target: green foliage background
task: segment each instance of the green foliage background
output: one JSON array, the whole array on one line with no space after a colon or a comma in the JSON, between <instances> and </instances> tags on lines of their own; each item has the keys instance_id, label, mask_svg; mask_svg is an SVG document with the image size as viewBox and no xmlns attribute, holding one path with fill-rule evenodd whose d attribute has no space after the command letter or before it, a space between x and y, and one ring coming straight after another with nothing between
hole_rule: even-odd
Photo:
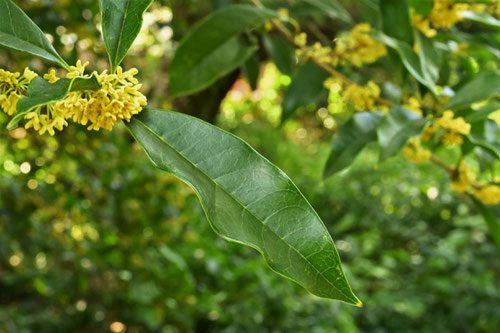
<instances>
[{"instance_id":1,"label":"green foliage background","mask_svg":"<svg viewBox=\"0 0 500 333\"><path fill-rule=\"evenodd\" d=\"M310 201L333 235L352 286L366 306L361 309L313 297L300 287L272 273L256 251L221 240L210 228L195 194L178 180L153 167L122 125L112 132L89 132L75 124L53 138L30 133L0 131L0 332L82 332L107 331L111 322L125 323L128 332L333 332L455 331L460 332L496 332L500 326L500 263L497 250L481 217L460 197L451 193L446 173L431 165L415 165L398 156L377 165L378 153L374 147L365 151L349 170L321 183L322 168L328 156L331 132L311 130L317 119L311 111L278 130L269 116L275 105L246 102L231 106L232 113L223 112L218 119L218 125L240 136L289 175ZM95 28L97 1L21 1L29 16L55 37L54 43L67 59L89 56L95 69L105 67L104 47ZM151 104L166 107L162 86L165 64L172 51L171 47L160 55L151 55L146 49L136 49L124 64L140 68ZM169 23L179 39L190 24L225 1L172 1L168 3L179 16ZM23 68L22 56L1 50L1 62L13 70ZM85 50L62 41L67 33L77 33L79 39L88 38L92 45ZM297 127L306 128L312 139L305 142L292 135ZM274 90L279 95L287 78L278 78ZM26 175L19 170L24 161L32 167ZM35 60L27 64L40 70L46 65ZM8 117L0 113L0 128L5 128ZM60 25L67 28L61 35L56 32Z\"/></svg>"}]
</instances>

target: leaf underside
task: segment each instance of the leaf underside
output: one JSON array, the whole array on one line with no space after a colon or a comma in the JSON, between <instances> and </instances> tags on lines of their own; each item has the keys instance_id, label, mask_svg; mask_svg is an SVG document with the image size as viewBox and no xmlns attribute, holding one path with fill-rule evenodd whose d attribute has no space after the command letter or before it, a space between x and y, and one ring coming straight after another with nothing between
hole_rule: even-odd
<instances>
[{"instance_id":1,"label":"leaf underside","mask_svg":"<svg viewBox=\"0 0 500 333\"><path fill-rule=\"evenodd\" d=\"M240 139L198 119L178 113L147 108L127 125L131 133L142 146L154 164L159 168L173 174L191 186L197 193L210 223L214 230L225 239L253 247L261 253L274 271L298 283L317 296L339 300L359 306L360 302L352 292L343 272L339 256L330 235L317 214L289 178L281 171Z\"/></svg>"}]
</instances>

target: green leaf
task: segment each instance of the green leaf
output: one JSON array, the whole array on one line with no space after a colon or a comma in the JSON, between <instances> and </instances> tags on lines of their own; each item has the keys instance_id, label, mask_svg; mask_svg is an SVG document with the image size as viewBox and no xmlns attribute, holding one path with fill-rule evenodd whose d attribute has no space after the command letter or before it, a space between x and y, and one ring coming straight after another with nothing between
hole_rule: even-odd
<instances>
[{"instance_id":1,"label":"green leaf","mask_svg":"<svg viewBox=\"0 0 500 333\"><path fill-rule=\"evenodd\" d=\"M14 50L28 53L32 55L37 56L56 63L68 70L68 65L57 52L41 30L15 3L10 0L0 0L0 45Z\"/></svg>"},{"instance_id":2,"label":"green leaf","mask_svg":"<svg viewBox=\"0 0 500 333\"><path fill-rule=\"evenodd\" d=\"M405 67L412 76L425 86L430 89L431 92L435 92L435 82L431 78L431 76L424 72L421 66L420 59L419 55L414 51L410 45L402 41L398 40L386 35L381 32L375 32L369 34L378 41L395 50L399 55Z\"/></svg>"},{"instance_id":3,"label":"green leaf","mask_svg":"<svg viewBox=\"0 0 500 333\"><path fill-rule=\"evenodd\" d=\"M379 2L380 10L383 20L383 30L385 34L392 37L406 42L411 44L413 41L413 29L410 22L409 9L408 2L405 0L385 0Z\"/></svg>"},{"instance_id":4,"label":"green leaf","mask_svg":"<svg viewBox=\"0 0 500 333\"><path fill-rule=\"evenodd\" d=\"M193 188L199 197L208 219L214 230L225 239L253 247L261 253L274 271L296 282L317 296L339 300L356 305L362 305L352 292L343 272L338 254L330 235L318 216L304 197L292 182L284 173L240 139L203 121L180 113L157 110L147 108L127 125L131 133L142 146L154 164L159 168L175 175Z\"/></svg>"},{"instance_id":5,"label":"green leaf","mask_svg":"<svg viewBox=\"0 0 500 333\"><path fill-rule=\"evenodd\" d=\"M102 20L102 32L105 45L111 64L112 72L114 72L126 55L141 29L143 21L143 16L145 12L154 0L100 0Z\"/></svg>"},{"instance_id":6,"label":"green leaf","mask_svg":"<svg viewBox=\"0 0 500 333\"><path fill-rule=\"evenodd\" d=\"M426 37L420 32L415 30L415 37L419 50L419 56L421 68L423 73L426 80L430 82L436 82L439 78L441 64L440 63L440 55L437 50L432 39Z\"/></svg>"},{"instance_id":7,"label":"green leaf","mask_svg":"<svg viewBox=\"0 0 500 333\"><path fill-rule=\"evenodd\" d=\"M347 23L353 23L353 20L349 12L336 0L301 0L301 1L321 10L322 11L332 18L341 20Z\"/></svg>"},{"instance_id":8,"label":"green leaf","mask_svg":"<svg viewBox=\"0 0 500 333\"><path fill-rule=\"evenodd\" d=\"M262 36L263 45L266 51L270 58L276 65L280 72L286 75L291 75L295 64L295 52L293 47L284 39L280 35L269 33Z\"/></svg>"},{"instance_id":9,"label":"green leaf","mask_svg":"<svg viewBox=\"0 0 500 333\"><path fill-rule=\"evenodd\" d=\"M491 97L500 95L500 72L493 72L480 74L473 80L469 82L456 92L455 96L445 105L445 109L460 109L468 106L476 102L482 101Z\"/></svg>"},{"instance_id":10,"label":"green leaf","mask_svg":"<svg viewBox=\"0 0 500 333\"><path fill-rule=\"evenodd\" d=\"M493 103L485 106L477 110L475 110L471 111L468 115L464 117L465 120L470 123L471 122L482 121L488 118L489 115L494 112L500 110L500 103Z\"/></svg>"},{"instance_id":11,"label":"green leaf","mask_svg":"<svg viewBox=\"0 0 500 333\"><path fill-rule=\"evenodd\" d=\"M420 135L427 121L416 113L400 106L395 106L381 119L377 129L378 140L381 148L380 153L380 160L382 161L397 154L405 145L409 138Z\"/></svg>"},{"instance_id":12,"label":"green leaf","mask_svg":"<svg viewBox=\"0 0 500 333\"><path fill-rule=\"evenodd\" d=\"M427 16L432 11L433 5L433 0L409 0L409 6L414 9L415 9L416 13L417 13L423 16Z\"/></svg>"},{"instance_id":13,"label":"green leaf","mask_svg":"<svg viewBox=\"0 0 500 333\"><path fill-rule=\"evenodd\" d=\"M479 13L472 11L463 11L459 13L462 17L473 22L478 23L485 26L496 29L500 29L500 20L497 19L485 13Z\"/></svg>"},{"instance_id":14,"label":"green leaf","mask_svg":"<svg viewBox=\"0 0 500 333\"><path fill-rule=\"evenodd\" d=\"M470 135L467 136L468 140L473 144L477 146L481 147L500 159L500 128L495 121L490 119L486 119L486 120L482 125L479 130L475 129L479 127L473 125L473 129Z\"/></svg>"},{"instance_id":15,"label":"green leaf","mask_svg":"<svg viewBox=\"0 0 500 333\"><path fill-rule=\"evenodd\" d=\"M54 83L50 83L41 77L37 77L33 79L28 88L27 96L22 97L17 104L17 111L15 115L9 123L7 127L10 130L15 129L19 121L29 112L36 107L62 100L67 96L69 92L84 90L95 90L100 88L100 84L98 82L96 77L93 75L89 77L78 77L71 79L63 78Z\"/></svg>"},{"instance_id":16,"label":"green leaf","mask_svg":"<svg viewBox=\"0 0 500 333\"><path fill-rule=\"evenodd\" d=\"M312 62L309 62L298 68L292 77L292 81L285 94L282 105L282 114L281 121L284 122L299 108L315 102L325 90L324 86L324 82L328 77L328 73L322 68Z\"/></svg>"},{"instance_id":17,"label":"green leaf","mask_svg":"<svg viewBox=\"0 0 500 333\"><path fill-rule=\"evenodd\" d=\"M474 204L476 208L481 215L484 219L489 229L490 233L496 244L500 251L500 222L491 211L490 209L485 206L485 205L475 198L471 197Z\"/></svg>"},{"instance_id":18,"label":"green leaf","mask_svg":"<svg viewBox=\"0 0 500 333\"><path fill-rule=\"evenodd\" d=\"M170 96L178 96L191 94L203 89L243 64L256 50L256 45L248 46L237 37L246 30L264 22L269 19L277 16L276 12L247 5L232 5L224 8L213 13L197 24L180 43L171 63L170 72Z\"/></svg>"},{"instance_id":19,"label":"green leaf","mask_svg":"<svg viewBox=\"0 0 500 333\"><path fill-rule=\"evenodd\" d=\"M248 81L252 90L256 90L258 85L258 81L260 72L260 65L258 57L255 54L249 58L243 66L243 70L244 74Z\"/></svg>"},{"instance_id":20,"label":"green leaf","mask_svg":"<svg viewBox=\"0 0 500 333\"><path fill-rule=\"evenodd\" d=\"M350 165L354 161L357 156L367 144L377 139L377 127L383 115L377 112L356 112L344 125L340 127L333 139L332 146L332 151L327 161L324 171L324 178L328 177Z\"/></svg>"}]
</instances>

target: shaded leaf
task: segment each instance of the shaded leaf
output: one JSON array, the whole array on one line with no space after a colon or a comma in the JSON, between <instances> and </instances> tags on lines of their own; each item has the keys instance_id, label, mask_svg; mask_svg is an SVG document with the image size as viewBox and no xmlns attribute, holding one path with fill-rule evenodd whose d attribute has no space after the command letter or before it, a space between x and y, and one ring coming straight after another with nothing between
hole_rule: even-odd
<instances>
[{"instance_id":1,"label":"shaded leaf","mask_svg":"<svg viewBox=\"0 0 500 333\"><path fill-rule=\"evenodd\" d=\"M180 43L171 63L170 73L170 95L175 96L187 95L201 90L243 64L255 51L257 47L255 45L249 46L237 38L245 30L276 16L276 12L246 5L233 5L214 12L196 25Z\"/></svg>"},{"instance_id":2,"label":"shaded leaf","mask_svg":"<svg viewBox=\"0 0 500 333\"><path fill-rule=\"evenodd\" d=\"M317 101L318 99L325 90L324 86L324 82L328 77L328 73L322 68L312 62L309 62L298 68L292 77L292 81L284 96L282 106L282 116L281 121L283 122L289 118L298 108L306 106Z\"/></svg>"},{"instance_id":3,"label":"shaded leaf","mask_svg":"<svg viewBox=\"0 0 500 333\"><path fill-rule=\"evenodd\" d=\"M244 74L248 81L252 90L258 89L257 88L260 71L259 65L260 67L258 56L254 55L247 60L243 67L243 70Z\"/></svg>"},{"instance_id":4,"label":"shaded leaf","mask_svg":"<svg viewBox=\"0 0 500 333\"><path fill-rule=\"evenodd\" d=\"M281 36L269 33L262 36L263 45L267 53L271 59L276 65L280 72L286 75L291 75L295 64L295 51L293 47L285 40Z\"/></svg>"},{"instance_id":5,"label":"shaded leaf","mask_svg":"<svg viewBox=\"0 0 500 333\"><path fill-rule=\"evenodd\" d=\"M482 148L486 150L495 156L500 159L500 128L494 120L488 119L481 125L484 125L480 127L473 125L473 129L470 135L467 136L468 140L473 144ZM477 127L480 130L476 130Z\"/></svg>"},{"instance_id":6,"label":"shaded leaf","mask_svg":"<svg viewBox=\"0 0 500 333\"><path fill-rule=\"evenodd\" d=\"M472 200L476 208L481 215L484 219L487 224L490 233L500 251L500 221L495 216L491 210L478 200L472 196Z\"/></svg>"},{"instance_id":7,"label":"shaded leaf","mask_svg":"<svg viewBox=\"0 0 500 333\"><path fill-rule=\"evenodd\" d=\"M383 32L389 36L406 42L411 44L413 41L413 29L410 22L409 9L408 2L405 0L386 0L382 1L381 0L379 5L383 20Z\"/></svg>"},{"instance_id":8,"label":"shaded leaf","mask_svg":"<svg viewBox=\"0 0 500 333\"><path fill-rule=\"evenodd\" d=\"M439 79L440 69L440 55L437 50L432 39L428 38L418 31L415 31L415 38L418 46L420 63L422 70L422 72L426 78L430 82L435 82Z\"/></svg>"},{"instance_id":9,"label":"shaded leaf","mask_svg":"<svg viewBox=\"0 0 500 333\"><path fill-rule=\"evenodd\" d=\"M140 115L133 118L128 127L135 139L141 144L152 161L157 167L173 174L194 188L199 197L209 221L214 230L225 239L253 247L262 253L270 267L278 273L300 284L317 296L339 300L356 305L362 305L352 292L342 270L339 256L330 235L315 211L288 177L280 170L240 139L198 119L179 113L146 108Z\"/></svg>"},{"instance_id":10,"label":"shaded leaf","mask_svg":"<svg viewBox=\"0 0 500 333\"><path fill-rule=\"evenodd\" d=\"M408 2L410 7L414 9L415 9L416 13L417 13L423 16L427 16L432 11L433 5L433 0L409 0Z\"/></svg>"},{"instance_id":11,"label":"shaded leaf","mask_svg":"<svg viewBox=\"0 0 500 333\"><path fill-rule=\"evenodd\" d=\"M307 3L312 6L317 8L332 18L341 20L347 23L352 23L353 20L349 12L345 8L345 7L336 0L300 0L303 2Z\"/></svg>"},{"instance_id":12,"label":"shaded leaf","mask_svg":"<svg viewBox=\"0 0 500 333\"><path fill-rule=\"evenodd\" d=\"M435 82L432 81L429 75L424 72L421 66L420 59L419 55L414 51L410 45L402 41L398 40L386 35L381 32L375 32L369 34L378 41L395 50L399 55L405 67L412 76L425 86L431 90L431 92L435 92Z\"/></svg>"},{"instance_id":13,"label":"shaded leaf","mask_svg":"<svg viewBox=\"0 0 500 333\"><path fill-rule=\"evenodd\" d=\"M494 96L500 95L500 72L493 72L489 73L484 73L480 74L473 80L465 85L457 91L455 95L445 106L446 109L460 109L468 106L476 102L482 101Z\"/></svg>"},{"instance_id":14,"label":"shaded leaf","mask_svg":"<svg viewBox=\"0 0 500 333\"><path fill-rule=\"evenodd\" d=\"M0 45L14 50L28 53L32 55L37 56L56 63L68 70L68 65L57 52L41 30L15 3L10 0L0 0Z\"/></svg>"},{"instance_id":15,"label":"shaded leaf","mask_svg":"<svg viewBox=\"0 0 500 333\"><path fill-rule=\"evenodd\" d=\"M143 21L143 16L145 12L154 0L100 0L102 20L102 32L104 41L110 60L112 73L122 61L126 55L129 49L138 35L141 29Z\"/></svg>"},{"instance_id":16,"label":"shaded leaf","mask_svg":"<svg viewBox=\"0 0 500 333\"><path fill-rule=\"evenodd\" d=\"M29 112L36 107L62 100L72 91L87 90L95 90L100 88L100 84L98 82L96 77L93 75L89 77L78 77L71 79L63 78L54 83L50 83L41 77L35 77L30 84L28 88L27 96L22 97L17 104L17 111L15 115L9 123L7 127L10 130L15 129L19 121Z\"/></svg>"},{"instance_id":17,"label":"shaded leaf","mask_svg":"<svg viewBox=\"0 0 500 333\"><path fill-rule=\"evenodd\" d=\"M395 106L381 119L377 129L378 140L381 148L380 153L380 161L384 160L397 154L405 145L409 138L420 135L427 121L416 113L400 106Z\"/></svg>"},{"instance_id":18,"label":"shaded leaf","mask_svg":"<svg viewBox=\"0 0 500 333\"><path fill-rule=\"evenodd\" d=\"M342 126L338 130L333 139L332 146L332 151L328 159L323 173L325 179L337 172L342 170L351 164L357 156L368 143L376 141L377 137L377 127L383 115L377 112L357 112Z\"/></svg>"},{"instance_id":19,"label":"shaded leaf","mask_svg":"<svg viewBox=\"0 0 500 333\"><path fill-rule=\"evenodd\" d=\"M459 13L462 17L473 22L477 23L496 29L500 29L500 20L497 19L492 16L485 13L480 13L472 11L463 11Z\"/></svg>"}]
</instances>

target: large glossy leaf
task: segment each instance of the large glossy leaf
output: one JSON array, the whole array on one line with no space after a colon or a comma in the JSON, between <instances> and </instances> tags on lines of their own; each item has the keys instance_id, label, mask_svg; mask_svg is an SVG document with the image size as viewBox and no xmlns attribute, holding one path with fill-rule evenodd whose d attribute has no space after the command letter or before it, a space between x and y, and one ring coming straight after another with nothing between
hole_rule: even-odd
<instances>
[{"instance_id":1,"label":"large glossy leaf","mask_svg":"<svg viewBox=\"0 0 500 333\"><path fill-rule=\"evenodd\" d=\"M432 39L428 38L418 31L415 31L415 39L417 43L419 51L419 56L421 68L423 73L426 80L430 82L435 82L439 79L440 65L440 56L436 48Z\"/></svg>"},{"instance_id":2,"label":"large glossy leaf","mask_svg":"<svg viewBox=\"0 0 500 333\"><path fill-rule=\"evenodd\" d=\"M243 70L244 74L247 79L249 84L252 89L253 90L257 89L259 76L260 74L260 65L258 57L255 54L249 58L245 63L243 66Z\"/></svg>"},{"instance_id":3,"label":"large glossy leaf","mask_svg":"<svg viewBox=\"0 0 500 333\"><path fill-rule=\"evenodd\" d=\"M285 94L282 105L282 123L286 120L299 108L315 102L325 90L324 85L324 81L328 78L328 73L322 68L312 62L309 62L297 69L292 78L292 82L288 88Z\"/></svg>"},{"instance_id":4,"label":"large glossy leaf","mask_svg":"<svg viewBox=\"0 0 500 333\"><path fill-rule=\"evenodd\" d=\"M465 85L459 90L458 90L453 98L446 104L445 108L450 109L460 109L468 106L476 102L482 101L491 97L500 95L500 72L492 72L490 73L480 74L473 80Z\"/></svg>"},{"instance_id":5,"label":"large glossy leaf","mask_svg":"<svg viewBox=\"0 0 500 333\"><path fill-rule=\"evenodd\" d=\"M500 103L492 103L487 105L476 110L474 110L468 113L464 118L467 122L471 122L482 121L488 118L489 115L494 112L500 110Z\"/></svg>"},{"instance_id":6,"label":"large glossy leaf","mask_svg":"<svg viewBox=\"0 0 500 333\"><path fill-rule=\"evenodd\" d=\"M19 51L28 53L56 63L67 69L69 68L68 64L59 55L45 35L35 23L16 5L10 0L0 0L0 45Z\"/></svg>"},{"instance_id":7,"label":"large glossy leaf","mask_svg":"<svg viewBox=\"0 0 500 333\"><path fill-rule=\"evenodd\" d=\"M270 33L262 36L263 45L267 53L271 59L276 65L282 74L291 75L295 64L295 52L292 46L285 40L280 36L276 34Z\"/></svg>"},{"instance_id":8,"label":"large glossy leaf","mask_svg":"<svg viewBox=\"0 0 500 333\"><path fill-rule=\"evenodd\" d=\"M325 13L332 18L339 19L347 23L352 23L353 21L351 16L349 12L336 0L300 0L320 10Z\"/></svg>"},{"instance_id":9,"label":"large glossy leaf","mask_svg":"<svg viewBox=\"0 0 500 333\"><path fill-rule=\"evenodd\" d=\"M326 178L337 172L342 170L351 164L357 156L367 144L377 139L377 127L383 114L376 112L358 112L353 115L352 118L339 128L333 139L332 146L332 151L327 161L324 171L324 177Z\"/></svg>"},{"instance_id":10,"label":"large glossy leaf","mask_svg":"<svg viewBox=\"0 0 500 333\"><path fill-rule=\"evenodd\" d=\"M94 90L100 87L96 77L93 75L89 77L78 77L71 79L63 78L54 83L50 83L41 77L35 77L30 84L28 89L27 96L21 98L17 104L17 111L15 115L9 123L7 127L10 130L16 128L19 121L29 112L35 107L62 100L72 91L87 90Z\"/></svg>"},{"instance_id":11,"label":"large glossy leaf","mask_svg":"<svg viewBox=\"0 0 500 333\"><path fill-rule=\"evenodd\" d=\"M378 140L381 148L380 151L380 161L384 160L397 154L406 144L409 138L420 135L426 123L426 120L414 112L400 106L395 106L382 118L378 126L377 131Z\"/></svg>"},{"instance_id":12,"label":"large glossy leaf","mask_svg":"<svg viewBox=\"0 0 500 333\"><path fill-rule=\"evenodd\" d=\"M430 75L426 74L421 66L420 59L419 55L417 54L409 44L386 35L381 32L375 32L370 34L373 38L391 48L395 50L399 55L405 67L411 75L421 83L427 87L433 92L435 91L435 82L432 80Z\"/></svg>"},{"instance_id":13,"label":"large glossy leaf","mask_svg":"<svg viewBox=\"0 0 500 333\"><path fill-rule=\"evenodd\" d=\"M356 305L362 305L352 292L344 275L338 254L330 235L318 216L297 188L284 173L240 139L198 119L183 114L152 109L146 109L127 125L132 134L143 147L152 161L157 167L173 174L191 186L197 193L210 223L216 232L226 239L250 246L262 253L270 267L278 273L300 284L317 296L339 300Z\"/></svg>"},{"instance_id":14,"label":"large glossy leaf","mask_svg":"<svg viewBox=\"0 0 500 333\"><path fill-rule=\"evenodd\" d=\"M247 46L238 37L242 32L273 17L277 16L276 12L246 5L234 5L218 10L199 22L181 42L172 60L170 70L170 94L174 96L187 95L201 90L243 64L256 49L255 45Z\"/></svg>"},{"instance_id":15,"label":"large glossy leaf","mask_svg":"<svg viewBox=\"0 0 500 333\"><path fill-rule=\"evenodd\" d=\"M154 0L100 0L102 19L102 32L105 45L110 59L111 67L113 72L125 57L129 49L139 33L141 29L143 21L143 16L145 12Z\"/></svg>"}]
</instances>

